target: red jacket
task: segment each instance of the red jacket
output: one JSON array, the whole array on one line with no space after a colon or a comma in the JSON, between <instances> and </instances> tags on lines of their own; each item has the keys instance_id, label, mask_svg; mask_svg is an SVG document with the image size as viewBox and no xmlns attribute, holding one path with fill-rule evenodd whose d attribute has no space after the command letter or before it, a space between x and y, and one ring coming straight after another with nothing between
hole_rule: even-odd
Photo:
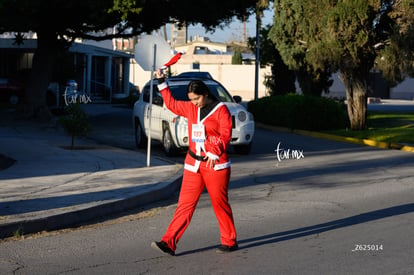
<instances>
[{"instance_id":1,"label":"red jacket","mask_svg":"<svg viewBox=\"0 0 414 275\"><path fill-rule=\"evenodd\" d=\"M200 108L188 101L175 100L171 94L166 81L158 85L158 88L168 109L180 116L186 117L188 121L189 139L189 150L195 153L199 156L208 156L216 161L214 169L219 170L230 167L230 162L227 153L228 146L231 139L232 121L230 113L227 107L220 101L213 110L205 117L200 122ZM193 124L203 124L205 131L205 141L201 143L194 142L192 136L192 130ZM194 158L187 154L184 168L193 172L197 172L202 162Z\"/></svg>"}]
</instances>

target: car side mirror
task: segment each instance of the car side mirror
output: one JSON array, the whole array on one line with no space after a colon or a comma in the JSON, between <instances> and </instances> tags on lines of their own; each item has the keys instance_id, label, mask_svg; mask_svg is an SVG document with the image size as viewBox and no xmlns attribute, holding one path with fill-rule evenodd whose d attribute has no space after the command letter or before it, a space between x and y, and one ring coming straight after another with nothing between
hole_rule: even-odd
<instances>
[{"instance_id":1,"label":"car side mirror","mask_svg":"<svg viewBox=\"0 0 414 275\"><path fill-rule=\"evenodd\" d=\"M240 103L242 101L242 97L240 96L236 96L238 95L234 96L233 95L233 99L237 102L235 103Z\"/></svg>"}]
</instances>

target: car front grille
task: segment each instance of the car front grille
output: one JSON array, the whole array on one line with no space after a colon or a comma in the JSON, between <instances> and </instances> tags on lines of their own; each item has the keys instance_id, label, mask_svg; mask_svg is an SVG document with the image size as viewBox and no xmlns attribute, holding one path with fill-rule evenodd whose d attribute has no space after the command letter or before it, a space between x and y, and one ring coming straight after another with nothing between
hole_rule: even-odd
<instances>
[{"instance_id":1,"label":"car front grille","mask_svg":"<svg viewBox=\"0 0 414 275\"><path fill-rule=\"evenodd\" d=\"M232 127L233 129L236 128L236 123L235 116L232 116Z\"/></svg>"}]
</instances>

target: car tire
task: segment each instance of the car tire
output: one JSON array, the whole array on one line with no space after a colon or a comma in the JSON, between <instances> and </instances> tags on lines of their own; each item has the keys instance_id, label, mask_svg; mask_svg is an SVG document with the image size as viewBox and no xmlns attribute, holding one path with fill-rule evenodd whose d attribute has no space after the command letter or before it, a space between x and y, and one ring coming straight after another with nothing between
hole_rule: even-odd
<instances>
[{"instance_id":1,"label":"car tire","mask_svg":"<svg viewBox=\"0 0 414 275\"><path fill-rule=\"evenodd\" d=\"M178 147L175 144L170 131L168 127L165 127L164 131L163 132L163 138L162 142L165 154L170 157L176 155L178 151Z\"/></svg>"},{"instance_id":2,"label":"car tire","mask_svg":"<svg viewBox=\"0 0 414 275\"><path fill-rule=\"evenodd\" d=\"M251 150L252 143L250 142L249 144L239 145L234 145L234 150L236 154L245 155L249 154Z\"/></svg>"},{"instance_id":3,"label":"car tire","mask_svg":"<svg viewBox=\"0 0 414 275\"><path fill-rule=\"evenodd\" d=\"M145 147L147 143L147 138L143 129L138 118L136 118L135 121L135 143L137 148L145 148Z\"/></svg>"}]
</instances>

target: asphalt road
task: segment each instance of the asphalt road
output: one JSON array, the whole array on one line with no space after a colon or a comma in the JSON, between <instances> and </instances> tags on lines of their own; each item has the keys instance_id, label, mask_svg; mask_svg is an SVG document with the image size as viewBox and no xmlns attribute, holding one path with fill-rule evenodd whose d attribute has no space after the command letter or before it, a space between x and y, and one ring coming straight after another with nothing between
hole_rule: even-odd
<instances>
[{"instance_id":1,"label":"asphalt road","mask_svg":"<svg viewBox=\"0 0 414 275\"><path fill-rule=\"evenodd\" d=\"M395 150L387 150L307 137L288 133L257 129L251 154L246 156L231 154L233 164L229 196L233 208L240 250L226 255L218 255L213 251L219 240L218 227L206 192L202 196L191 224L179 244L176 257L162 256L150 248L150 242L159 239L167 227L176 206L176 197L107 222L90 227L31 237L27 239L0 243L0 274L237 274L414 274L414 241L412 230L414 223L414 174L412 170L414 163L414 154ZM108 114L100 125L102 132L95 130L102 139L117 141L128 147L127 129L121 130L120 119ZM111 138L106 137L102 128L110 128ZM120 129L113 128L108 122L112 118ZM163 153L155 145L154 154Z\"/></svg>"}]
</instances>

